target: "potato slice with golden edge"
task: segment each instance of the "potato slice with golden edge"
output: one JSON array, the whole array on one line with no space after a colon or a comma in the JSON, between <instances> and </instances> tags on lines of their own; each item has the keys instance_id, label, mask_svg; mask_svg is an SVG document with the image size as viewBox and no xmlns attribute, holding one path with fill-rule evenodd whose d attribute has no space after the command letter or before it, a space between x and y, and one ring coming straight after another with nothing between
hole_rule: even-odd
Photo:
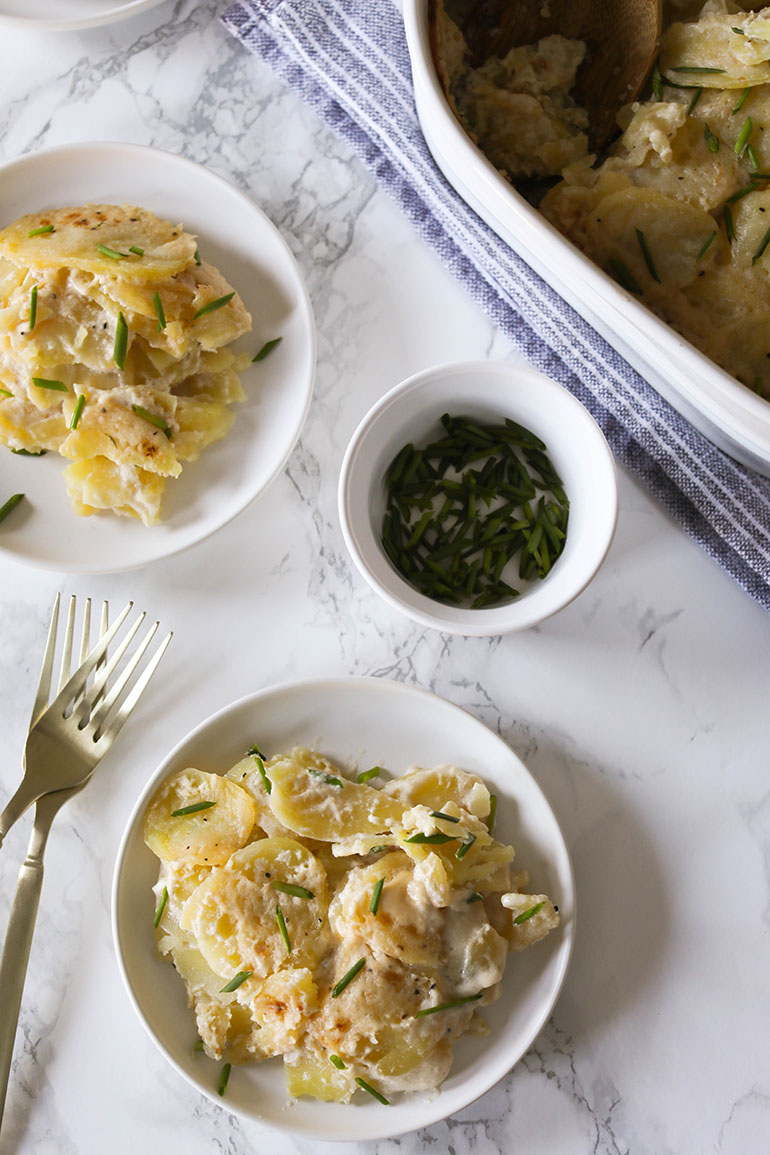
<instances>
[{"instance_id":1,"label":"potato slice with golden edge","mask_svg":"<svg viewBox=\"0 0 770 1155\"><path fill-rule=\"evenodd\" d=\"M327 945L323 929L327 905L325 872L310 851L293 839L260 839L234 854L223 869L215 870L191 896L184 908L181 923L182 930L192 934L210 966L218 973L229 978L246 969L259 980L287 966L298 967L313 965ZM312 894L312 898L297 897L276 889L275 883L300 886ZM290 945L288 951L277 917L278 905L283 913Z\"/></svg>"},{"instance_id":2,"label":"potato slice with golden edge","mask_svg":"<svg viewBox=\"0 0 770 1155\"><path fill-rule=\"evenodd\" d=\"M694 23L674 23L669 26L661 39L660 60L661 72L678 83L695 85L709 88L732 89L766 83L768 63L770 55L770 8L754 13L715 13L703 15Z\"/></svg>"},{"instance_id":3,"label":"potato slice with golden edge","mask_svg":"<svg viewBox=\"0 0 770 1155\"><path fill-rule=\"evenodd\" d=\"M116 276L135 281L157 281L172 277L195 262L196 240L179 225L175 225L138 206L124 205L87 205L78 207L60 208L23 216L0 233L0 256L34 269L66 267L82 269L97 275ZM112 257L99 251L99 245L125 255L121 258ZM139 256L128 252L131 245L143 248L143 255ZM38 229L49 230L30 237Z\"/></svg>"},{"instance_id":4,"label":"potato slice with golden edge","mask_svg":"<svg viewBox=\"0 0 770 1155\"><path fill-rule=\"evenodd\" d=\"M270 806L268 794L253 755L247 755L227 771L225 776L238 783L241 787L249 792L255 802L258 826L269 837L291 837L293 833L276 818Z\"/></svg>"},{"instance_id":5,"label":"potato slice with golden edge","mask_svg":"<svg viewBox=\"0 0 770 1155\"><path fill-rule=\"evenodd\" d=\"M72 462L64 471L67 492L72 502L74 512L80 516L89 516L106 510L116 513L141 519L146 526L156 524L159 519L160 504L165 484L165 478L136 466L117 464L102 456Z\"/></svg>"},{"instance_id":6,"label":"potato slice with golden edge","mask_svg":"<svg viewBox=\"0 0 770 1155\"><path fill-rule=\"evenodd\" d=\"M145 814L144 835L148 847L162 860L191 864L219 865L227 861L233 853L247 842L256 818L256 809L250 795L228 779L193 768L189 768L173 775L161 784L151 800ZM204 803L212 804L195 812L172 816L175 812Z\"/></svg>"},{"instance_id":7,"label":"potato slice with golden edge","mask_svg":"<svg viewBox=\"0 0 770 1155\"><path fill-rule=\"evenodd\" d=\"M488 816L490 808L490 794L486 786L478 776L452 766L441 765L433 768L411 768L403 775L386 783L382 788L382 792L403 802L405 806L424 805L430 810L442 811L448 801L454 802L457 806L482 819Z\"/></svg>"},{"instance_id":8,"label":"potato slice with golden edge","mask_svg":"<svg viewBox=\"0 0 770 1155\"><path fill-rule=\"evenodd\" d=\"M376 833L389 830L398 823L404 808L400 802L367 785L350 782L328 761L304 748L295 748L287 757L271 761L267 770L273 786L269 801L274 814L284 826L304 836L325 841L337 841L356 831ZM335 778L339 785L328 780Z\"/></svg>"},{"instance_id":9,"label":"potato slice with golden edge","mask_svg":"<svg viewBox=\"0 0 770 1155\"><path fill-rule=\"evenodd\" d=\"M295 1051L285 1057L285 1066L288 1094L293 1098L298 1098L303 1095L325 1102L348 1102L356 1089L353 1072L349 1068L338 1070L326 1054L318 1054L306 1051Z\"/></svg>"},{"instance_id":10,"label":"potato slice with golden edge","mask_svg":"<svg viewBox=\"0 0 770 1155\"><path fill-rule=\"evenodd\" d=\"M554 928L559 925L560 919L548 895L509 893L501 896L501 905L510 912L510 920L504 933L511 950L520 951L543 938Z\"/></svg>"},{"instance_id":11,"label":"potato slice with golden edge","mask_svg":"<svg viewBox=\"0 0 770 1155\"><path fill-rule=\"evenodd\" d=\"M319 1005L318 991L309 968L287 968L271 975L265 980L256 994L246 1000L251 1013L260 1026L260 1048L265 1055L279 1055L291 1050L299 1045L305 1032L306 1023Z\"/></svg>"}]
</instances>

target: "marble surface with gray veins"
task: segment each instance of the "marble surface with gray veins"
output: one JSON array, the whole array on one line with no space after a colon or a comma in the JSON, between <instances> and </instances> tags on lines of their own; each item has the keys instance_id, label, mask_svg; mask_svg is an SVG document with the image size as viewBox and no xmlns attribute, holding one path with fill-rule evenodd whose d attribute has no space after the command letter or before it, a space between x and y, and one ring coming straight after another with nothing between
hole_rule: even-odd
<instances>
[{"instance_id":1,"label":"marble surface with gray veins","mask_svg":"<svg viewBox=\"0 0 770 1155\"><path fill-rule=\"evenodd\" d=\"M350 154L258 61L244 54L217 22L221 4L169 1L129 21L81 33L2 30L0 40L0 152L3 162L51 145L93 139L139 142L183 154L227 176L262 205L290 243L309 286L318 326L318 370L314 402L301 441L268 495L214 537L182 555L123 576L74 578L24 568L0 557L0 723L4 737L0 799L14 787L54 591L138 601L175 631L174 643L121 753L60 815L49 845L46 880L25 994L0 1152L28 1155L133 1155L137 1152L310 1155L326 1152L564 1155L764 1155L770 1133L770 793L768 769L770 620L623 475L619 527L609 558L593 584L573 605L537 629L503 638L467 640L419 628L385 606L357 575L344 549L336 513L336 481L345 444L363 413L391 384L435 362L477 358L516 359L508 344L438 264ZM144 782L167 751L204 716L254 689L301 675L370 674L425 686L465 707L504 737L541 783L565 832L576 871L580 916L573 961L560 1001L535 1043L508 1078L452 1119L392 1141L344 1146L270 1133L200 1096L170 1067L143 1030L121 985L109 928L111 875L122 827ZM29 829L28 816L12 832L0 854L0 918L4 924Z\"/></svg>"}]
</instances>

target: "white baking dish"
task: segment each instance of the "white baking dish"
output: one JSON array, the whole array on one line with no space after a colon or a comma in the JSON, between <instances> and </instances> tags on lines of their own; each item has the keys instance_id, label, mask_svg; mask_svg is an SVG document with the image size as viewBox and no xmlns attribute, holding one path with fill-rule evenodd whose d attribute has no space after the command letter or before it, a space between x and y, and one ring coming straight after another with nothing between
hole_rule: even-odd
<instances>
[{"instance_id":1,"label":"white baking dish","mask_svg":"<svg viewBox=\"0 0 770 1155\"><path fill-rule=\"evenodd\" d=\"M425 139L440 169L463 198L488 224L692 424L732 457L770 477L770 404L739 383L635 299L595 265L516 192L465 133L447 103L433 65L428 28L428 0L403 0L403 11L414 82L416 106Z\"/></svg>"}]
</instances>

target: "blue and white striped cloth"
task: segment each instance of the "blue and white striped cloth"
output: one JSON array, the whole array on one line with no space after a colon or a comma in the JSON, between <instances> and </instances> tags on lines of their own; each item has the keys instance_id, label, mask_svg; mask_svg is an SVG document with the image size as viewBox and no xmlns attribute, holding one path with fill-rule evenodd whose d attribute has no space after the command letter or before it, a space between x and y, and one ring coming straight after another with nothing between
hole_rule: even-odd
<instances>
[{"instance_id":1,"label":"blue and white striped cloth","mask_svg":"<svg viewBox=\"0 0 770 1155\"><path fill-rule=\"evenodd\" d=\"M735 463L692 428L578 315L468 208L439 171L424 142L414 106L410 66L400 12L391 0L238 0L223 16L225 24L247 48L261 57L352 147L402 209L419 233L491 318L533 365L559 381L580 399L598 421L619 461L640 479L684 529L763 607L770 611L770 481Z\"/></svg>"}]
</instances>

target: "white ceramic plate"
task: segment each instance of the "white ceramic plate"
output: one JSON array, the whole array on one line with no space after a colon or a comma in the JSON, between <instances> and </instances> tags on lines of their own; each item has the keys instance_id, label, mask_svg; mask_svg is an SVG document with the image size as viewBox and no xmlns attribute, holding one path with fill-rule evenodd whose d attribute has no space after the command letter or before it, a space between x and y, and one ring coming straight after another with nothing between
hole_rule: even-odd
<instances>
[{"instance_id":1,"label":"white ceramic plate","mask_svg":"<svg viewBox=\"0 0 770 1155\"><path fill-rule=\"evenodd\" d=\"M198 237L200 253L218 268L240 294L253 319L253 331L233 346L255 354L266 341L281 335L282 343L262 362L250 365L241 377L248 400L235 407L235 422L225 438L203 451L198 461L186 464L180 478L167 482L160 525L147 527L135 519L105 513L85 518L73 514L62 474L67 462L54 452L40 458L22 457L2 449L3 496L22 491L27 497L0 526L0 549L13 559L61 572L104 573L134 568L176 553L204 539L247 507L283 468L302 428L311 399L315 359L313 311L300 273L288 246L266 215L248 198L221 177L180 156L134 145L98 143L74 145L43 151L5 166L0 172L0 228L26 213L49 207L87 203L135 203L183 225Z\"/></svg>"},{"instance_id":2,"label":"white ceramic plate","mask_svg":"<svg viewBox=\"0 0 770 1155\"><path fill-rule=\"evenodd\" d=\"M474 717L446 701L420 689L378 679L349 678L300 682L262 691L216 713L176 747L149 782L130 819L118 854L113 893L113 924L118 960L131 1000L150 1035L175 1068L200 1092L222 1106L216 1091L220 1066L190 1049L196 1031L181 979L154 952L152 884L157 880L157 859L145 846L142 835L143 815L150 796L164 777L191 764L210 772L225 772L255 740L269 756L299 743L314 746L344 765L382 765L395 774L412 765L451 762L481 774L498 796L496 835L517 847L517 863L530 871L533 891L548 893L560 909L562 925L545 940L528 951L510 955L501 999L486 1013L493 1030L487 1038L463 1039L457 1047L454 1066L437 1097L416 1095L384 1107L369 1099L349 1105L319 1103L309 1098L287 1103L283 1065L279 1060L233 1068L227 1090L226 1108L250 1119L313 1139L365 1141L390 1137L429 1125L460 1110L496 1084L527 1050L549 1016L564 980L574 938L574 881L568 852L556 819L538 785L508 746Z\"/></svg>"},{"instance_id":3,"label":"white ceramic plate","mask_svg":"<svg viewBox=\"0 0 770 1155\"><path fill-rule=\"evenodd\" d=\"M81 29L110 23L124 19L160 4L163 0L0 0L0 25L5 25L40 30L62 30Z\"/></svg>"}]
</instances>

